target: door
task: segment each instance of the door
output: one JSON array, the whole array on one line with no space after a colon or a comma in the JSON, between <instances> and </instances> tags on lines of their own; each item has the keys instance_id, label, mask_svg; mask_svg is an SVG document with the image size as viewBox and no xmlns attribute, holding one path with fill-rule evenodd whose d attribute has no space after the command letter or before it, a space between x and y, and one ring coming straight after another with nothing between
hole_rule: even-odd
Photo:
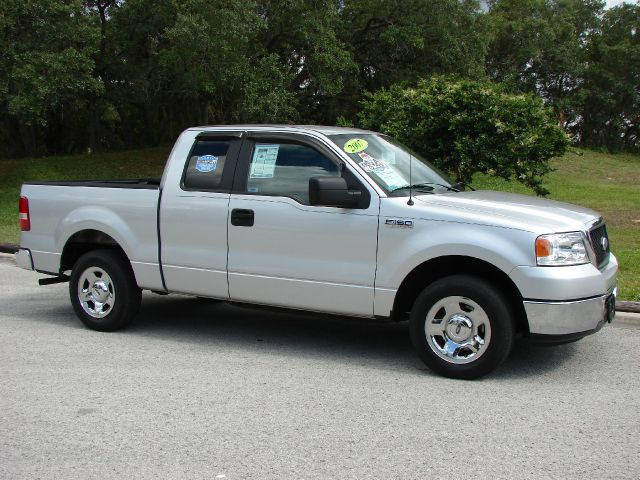
<instances>
[{"instance_id":1,"label":"door","mask_svg":"<svg viewBox=\"0 0 640 480\"><path fill-rule=\"evenodd\" d=\"M302 135L288 135L282 137L250 138L245 141L234 182L234 189L230 201L228 274L230 299L239 301L353 315L372 316L373 312L379 201L377 196L363 183L325 146ZM350 187L363 191L360 207L351 209L309 205L308 178L321 175L344 176Z\"/></svg>"},{"instance_id":2,"label":"door","mask_svg":"<svg viewBox=\"0 0 640 480\"><path fill-rule=\"evenodd\" d=\"M241 142L241 132L236 135L226 133L221 135L211 134L202 134L197 137L190 152L186 157L182 177L169 180L162 192L160 215L161 258L165 284L169 292L178 292L223 299L228 299L227 264L227 227L229 199L233 176Z\"/></svg>"}]
</instances>

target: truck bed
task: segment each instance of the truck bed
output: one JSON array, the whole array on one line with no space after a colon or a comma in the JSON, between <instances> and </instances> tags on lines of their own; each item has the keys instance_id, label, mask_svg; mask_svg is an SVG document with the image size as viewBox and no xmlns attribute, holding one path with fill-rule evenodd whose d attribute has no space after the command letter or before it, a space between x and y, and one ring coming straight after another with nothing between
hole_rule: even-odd
<instances>
[{"instance_id":1,"label":"truck bed","mask_svg":"<svg viewBox=\"0 0 640 480\"><path fill-rule=\"evenodd\" d=\"M123 249L130 261L139 285L151 289L162 289L162 284L159 263L157 219L160 179L141 178L139 179L55 181L37 181L24 183L20 194L28 199L31 219L31 230L21 232L21 247L31 250L35 269L47 273L58 274L61 267L61 256L67 242L80 241L92 232L102 232L110 237Z\"/></svg>"}]
</instances>

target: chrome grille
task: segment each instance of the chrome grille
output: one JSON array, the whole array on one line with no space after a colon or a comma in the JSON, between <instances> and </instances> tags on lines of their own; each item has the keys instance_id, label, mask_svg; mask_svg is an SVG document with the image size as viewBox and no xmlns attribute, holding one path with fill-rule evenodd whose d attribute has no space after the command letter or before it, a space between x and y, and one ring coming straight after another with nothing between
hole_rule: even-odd
<instances>
[{"instance_id":1,"label":"chrome grille","mask_svg":"<svg viewBox=\"0 0 640 480\"><path fill-rule=\"evenodd\" d=\"M591 229L589 233L591 244L596 256L596 261L598 268L605 266L609 260L610 249L607 232L605 224L602 224Z\"/></svg>"}]
</instances>

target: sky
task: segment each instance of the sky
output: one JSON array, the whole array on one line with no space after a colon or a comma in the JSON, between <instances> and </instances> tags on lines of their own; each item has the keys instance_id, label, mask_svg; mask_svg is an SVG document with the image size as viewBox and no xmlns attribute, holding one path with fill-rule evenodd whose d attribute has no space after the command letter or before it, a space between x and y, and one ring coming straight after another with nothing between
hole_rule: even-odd
<instances>
[{"instance_id":1,"label":"sky","mask_svg":"<svg viewBox=\"0 0 640 480\"><path fill-rule=\"evenodd\" d=\"M638 3L639 0L606 0L606 8L610 8L614 6L618 5L626 1L626 3ZM481 4L486 5L486 3L481 0Z\"/></svg>"},{"instance_id":2,"label":"sky","mask_svg":"<svg viewBox=\"0 0 640 480\"><path fill-rule=\"evenodd\" d=\"M617 5L623 3L623 0L607 0L606 3L607 8L609 8ZM633 1L629 1L627 0L627 3L634 3Z\"/></svg>"}]
</instances>

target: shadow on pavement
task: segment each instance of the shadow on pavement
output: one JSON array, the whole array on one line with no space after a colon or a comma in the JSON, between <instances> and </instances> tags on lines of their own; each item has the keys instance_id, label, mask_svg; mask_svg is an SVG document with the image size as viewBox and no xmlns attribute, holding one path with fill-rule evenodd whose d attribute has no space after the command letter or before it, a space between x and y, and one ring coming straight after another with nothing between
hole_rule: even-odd
<instances>
[{"instance_id":1,"label":"shadow on pavement","mask_svg":"<svg viewBox=\"0 0 640 480\"><path fill-rule=\"evenodd\" d=\"M213 303L188 297L163 297L145 296L140 314L127 332L143 335L157 336L204 345L215 344L285 356L304 356L334 360L338 362L348 360L380 368L399 369L423 375L433 375L414 353L410 342L407 322L398 323L382 322L348 317L246 308L223 303ZM560 367L573 356L580 353L575 344L550 347L533 345L525 341L517 341L511 355L499 369L488 377L495 380L536 376Z\"/></svg>"},{"instance_id":2,"label":"shadow on pavement","mask_svg":"<svg viewBox=\"0 0 640 480\"><path fill-rule=\"evenodd\" d=\"M203 348L228 349L285 357L303 357L321 361L332 361L425 376L435 375L415 356L410 342L407 322L397 323L375 321L355 318L297 312L245 308L221 302L215 303L184 296L160 296L145 293L140 313L129 328L115 334L136 336L170 342L182 342ZM512 354L500 368L486 378L496 380L537 376L556 369L576 355L583 355L579 347L579 343L553 347L540 347L521 341L516 343ZM70 305L57 302L46 310L34 311L24 307L10 313L24 320L54 324L74 329L85 329L73 312Z\"/></svg>"}]
</instances>

